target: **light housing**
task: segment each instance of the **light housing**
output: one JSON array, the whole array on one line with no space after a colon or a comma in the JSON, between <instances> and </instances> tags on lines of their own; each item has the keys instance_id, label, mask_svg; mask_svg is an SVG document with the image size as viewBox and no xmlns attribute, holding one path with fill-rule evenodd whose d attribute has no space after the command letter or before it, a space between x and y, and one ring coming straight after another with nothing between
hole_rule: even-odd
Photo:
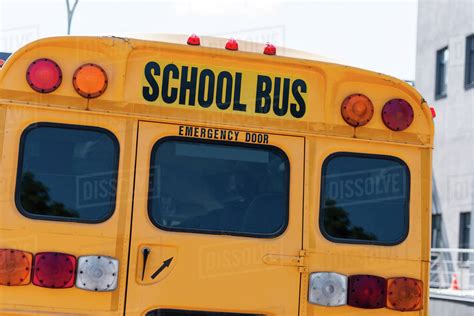
<instances>
[{"instance_id":1,"label":"light housing","mask_svg":"<svg viewBox=\"0 0 474 316\"><path fill-rule=\"evenodd\" d=\"M341 105L341 114L346 123L354 127L363 126L370 122L373 116L374 111L374 107L370 99L366 96L362 94L353 94L346 97Z\"/></svg>"},{"instance_id":2,"label":"light housing","mask_svg":"<svg viewBox=\"0 0 474 316\"><path fill-rule=\"evenodd\" d=\"M41 93L49 93L57 89L60 85L62 81L62 72L60 68L57 63L50 59L46 58L42 58L34 61L30 64L27 70L26 75L26 79L30 87L34 90Z\"/></svg>"},{"instance_id":3,"label":"light housing","mask_svg":"<svg viewBox=\"0 0 474 316\"><path fill-rule=\"evenodd\" d=\"M317 272L315 273L311 273L310 278L308 296L308 301L313 304L324 306L342 306L347 304L347 294L348 278L344 275L332 272Z\"/></svg>"},{"instance_id":4,"label":"light housing","mask_svg":"<svg viewBox=\"0 0 474 316\"><path fill-rule=\"evenodd\" d=\"M199 46L200 44L200 40L199 36L195 35L197 34L192 34L192 35L188 37L187 44L190 45L195 46Z\"/></svg>"},{"instance_id":5,"label":"light housing","mask_svg":"<svg viewBox=\"0 0 474 316\"><path fill-rule=\"evenodd\" d=\"M26 285L30 283L31 278L31 274L32 260L33 256L31 253L23 251L11 249L0 249L0 285L13 286Z\"/></svg>"},{"instance_id":6,"label":"light housing","mask_svg":"<svg viewBox=\"0 0 474 316\"><path fill-rule=\"evenodd\" d=\"M349 278L349 284L348 305L355 307L367 309L385 308L386 300L386 280L381 277L370 275L351 275Z\"/></svg>"},{"instance_id":7,"label":"light housing","mask_svg":"<svg viewBox=\"0 0 474 316\"><path fill-rule=\"evenodd\" d=\"M397 278L391 278L387 280L387 299L386 304L387 308L400 311L417 311L423 309L423 285L422 281L416 279L403 277L399 277Z\"/></svg>"},{"instance_id":8,"label":"light housing","mask_svg":"<svg viewBox=\"0 0 474 316\"><path fill-rule=\"evenodd\" d=\"M397 98L389 101L383 106L382 113L382 119L385 125L390 129L394 131L402 131L408 128L412 123L414 119L414 113L413 109L410 104L406 101L402 99Z\"/></svg>"},{"instance_id":9,"label":"light housing","mask_svg":"<svg viewBox=\"0 0 474 316\"><path fill-rule=\"evenodd\" d=\"M76 70L73 76L73 82L74 88L78 94L86 98L94 98L98 97L104 93L106 89L108 84L108 80L107 75L103 68L96 64L90 63L81 66Z\"/></svg>"},{"instance_id":10,"label":"light housing","mask_svg":"<svg viewBox=\"0 0 474 316\"><path fill-rule=\"evenodd\" d=\"M43 252L35 255L34 260L33 284L41 287L52 288L69 288L74 286L76 265L76 259L73 255L55 252Z\"/></svg>"},{"instance_id":11,"label":"light housing","mask_svg":"<svg viewBox=\"0 0 474 316\"><path fill-rule=\"evenodd\" d=\"M107 291L112 291L117 288L118 272L118 260L114 258L106 256L100 256L82 256L78 258L77 270L76 287L82 289L92 291L98 291L102 292Z\"/></svg>"},{"instance_id":12,"label":"light housing","mask_svg":"<svg viewBox=\"0 0 474 316\"><path fill-rule=\"evenodd\" d=\"M269 43L267 43L264 49L263 53L266 55L276 55L276 48L273 44Z\"/></svg>"},{"instance_id":13,"label":"light housing","mask_svg":"<svg viewBox=\"0 0 474 316\"><path fill-rule=\"evenodd\" d=\"M237 51L238 49L238 42L234 39L229 39L226 44L225 47L225 49L233 51Z\"/></svg>"}]
</instances>

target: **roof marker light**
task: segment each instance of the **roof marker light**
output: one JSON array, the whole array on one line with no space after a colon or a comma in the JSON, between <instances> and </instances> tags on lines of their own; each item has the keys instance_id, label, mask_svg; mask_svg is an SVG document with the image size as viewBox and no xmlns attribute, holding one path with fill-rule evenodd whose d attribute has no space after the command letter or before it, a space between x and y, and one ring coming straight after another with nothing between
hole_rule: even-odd
<instances>
[{"instance_id":1,"label":"roof marker light","mask_svg":"<svg viewBox=\"0 0 474 316\"><path fill-rule=\"evenodd\" d=\"M311 274L310 277L308 299L310 303L323 306L341 306L347 304L347 292L348 280L347 276L331 272L317 272Z\"/></svg>"},{"instance_id":2,"label":"roof marker light","mask_svg":"<svg viewBox=\"0 0 474 316\"><path fill-rule=\"evenodd\" d=\"M197 34L192 34L192 35L188 37L187 44L190 45L195 46L199 46L200 44L200 40L199 36L195 35Z\"/></svg>"},{"instance_id":3,"label":"roof marker light","mask_svg":"<svg viewBox=\"0 0 474 316\"><path fill-rule=\"evenodd\" d=\"M45 252L41 253L36 253L34 260L33 284L40 287L53 288L69 288L74 286L76 265L76 258L73 256L68 254L53 252Z\"/></svg>"},{"instance_id":4,"label":"roof marker light","mask_svg":"<svg viewBox=\"0 0 474 316\"><path fill-rule=\"evenodd\" d=\"M30 279L32 263L32 254L28 252L18 250L10 249L0 249L0 285L13 286L26 285L30 283Z\"/></svg>"},{"instance_id":5,"label":"roof marker light","mask_svg":"<svg viewBox=\"0 0 474 316\"><path fill-rule=\"evenodd\" d=\"M238 44L236 40L234 39L229 39L226 44L225 47L225 49L233 51L237 51L238 49Z\"/></svg>"},{"instance_id":6,"label":"roof marker light","mask_svg":"<svg viewBox=\"0 0 474 316\"><path fill-rule=\"evenodd\" d=\"M387 308L395 310L404 311L417 311L423 309L423 285L422 281L415 279L403 277L397 278L391 278L387 280Z\"/></svg>"},{"instance_id":7,"label":"roof marker light","mask_svg":"<svg viewBox=\"0 0 474 316\"><path fill-rule=\"evenodd\" d=\"M103 69L103 68L96 64L90 63L80 66L75 72L73 78L73 83L74 87L78 94L86 98L94 98L98 97L104 93L106 89L108 84L108 80L107 75Z\"/></svg>"},{"instance_id":8,"label":"roof marker light","mask_svg":"<svg viewBox=\"0 0 474 316\"><path fill-rule=\"evenodd\" d=\"M77 276L76 281L76 287L82 289L92 291L112 291L117 288L118 272L118 260L114 258L106 256L82 256L78 258Z\"/></svg>"},{"instance_id":9,"label":"roof marker light","mask_svg":"<svg viewBox=\"0 0 474 316\"><path fill-rule=\"evenodd\" d=\"M383 308L386 303L386 280L381 277L369 275L351 275L349 278L349 282L348 305L355 307L368 309Z\"/></svg>"},{"instance_id":10,"label":"roof marker light","mask_svg":"<svg viewBox=\"0 0 474 316\"><path fill-rule=\"evenodd\" d=\"M433 119L436 118L436 111L434 107L430 107L430 111Z\"/></svg>"},{"instance_id":11,"label":"roof marker light","mask_svg":"<svg viewBox=\"0 0 474 316\"><path fill-rule=\"evenodd\" d=\"M57 89L60 85L62 81L62 72L60 68L57 63L50 59L46 58L42 58L34 61L30 64L27 70L26 75L26 79L31 88L36 91L42 93L49 93Z\"/></svg>"},{"instance_id":12,"label":"roof marker light","mask_svg":"<svg viewBox=\"0 0 474 316\"><path fill-rule=\"evenodd\" d=\"M263 53L266 55L276 55L276 48L273 44L269 43L267 43L264 49Z\"/></svg>"},{"instance_id":13,"label":"roof marker light","mask_svg":"<svg viewBox=\"0 0 474 316\"><path fill-rule=\"evenodd\" d=\"M346 123L354 127L357 127L365 125L372 119L374 111L374 106L369 98L362 94L352 94L345 98L341 106L341 114Z\"/></svg>"},{"instance_id":14,"label":"roof marker light","mask_svg":"<svg viewBox=\"0 0 474 316\"><path fill-rule=\"evenodd\" d=\"M414 113L413 109L410 104L406 101L402 99L397 98L389 101L383 106L382 113L382 119L385 125L390 129L394 131L402 131L408 128L412 123L414 119Z\"/></svg>"}]
</instances>

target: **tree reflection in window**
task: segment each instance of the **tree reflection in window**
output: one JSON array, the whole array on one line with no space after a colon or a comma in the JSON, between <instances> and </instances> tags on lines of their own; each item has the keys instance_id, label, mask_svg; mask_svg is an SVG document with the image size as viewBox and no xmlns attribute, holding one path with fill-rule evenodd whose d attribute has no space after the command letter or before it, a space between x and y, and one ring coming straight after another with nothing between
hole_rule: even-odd
<instances>
[{"instance_id":1,"label":"tree reflection in window","mask_svg":"<svg viewBox=\"0 0 474 316\"><path fill-rule=\"evenodd\" d=\"M79 217L79 213L76 211L68 209L62 203L52 200L49 194L49 189L40 181L36 180L34 174L30 172L26 172L22 175L21 182L21 187L22 189L20 195L21 205L31 213L49 216L72 217Z\"/></svg>"},{"instance_id":2,"label":"tree reflection in window","mask_svg":"<svg viewBox=\"0 0 474 316\"><path fill-rule=\"evenodd\" d=\"M332 236L338 236L338 238L352 239L363 240L376 240L377 238L374 234L365 232L363 227L357 226L353 226L350 221L348 213L342 207L338 207L336 201L329 199L325 201L325 207L323 208L324 218L324 226L328 234Z\"/></svg>"}]
</instances>

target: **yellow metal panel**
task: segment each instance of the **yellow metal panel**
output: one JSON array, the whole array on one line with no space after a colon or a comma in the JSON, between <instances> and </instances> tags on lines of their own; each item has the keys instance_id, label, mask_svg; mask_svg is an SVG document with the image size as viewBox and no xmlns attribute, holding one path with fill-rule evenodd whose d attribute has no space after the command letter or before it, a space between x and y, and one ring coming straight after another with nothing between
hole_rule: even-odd
<instances>
[{"instance_id":1,"label":"yellow metal panel","mask_svg":"<svg viewBox=\"0 0 474 316\"><path fill-rule=\"evenodd\" d=\"M291 168L290 183L290 215L288 227L281 236L269 239L163 231L154 226L149 219L146 195L148 191L150 158L152 146L163 137L180 135L180 125L141 122L139 128L139 138L137 162L135 193L130 264L127 299L127 315L140 315L143 311L158 308L174 308L188 310L202 310L255 313L273 315L296 315L298 311L300 276L298 267L290 265L269 265L265 263L263 257L268 254L298 256L302 241L301 237L302 212L304 139L300 137L292 137L268 134L268 144L281 148L289 158ZM164 278L154 281L150 280L150 272L171 256L175 259ZM143 263L142 247L151 248L149 265L153 267L145 272L145 281L140 280ZM243 135L246 131L239 130Z\"/></svg>"},{"instance_id":2,"label":"yellow metal panel","mask_svg":"<svg viewBox=\"0 0 474 316\"><path fill-rule=\"evenodd\" d=\"M48 312L80 313L95 314L123 311L127 263L129 236L131 199L131 179L134 160L135 125L122 118L109 118L105 120L95 114L85 113L75 113L53 110L8 106L5 124L4 149L0 168L0 191L2 195L0 202L0 248L13 248L36 253L44 251L54 251L68 253L78 256L95 254L111 256L119 259L120 265L118 290L106 293L89 292L75 288L57 290L37 287L32 284L20 287L0 287L0 314L4 315L9 310L27 314L29 310ZM119 161L119 171L116 206L114 214L111 218L100 224L76 224L68 222L37 220L24 217L17 209L14 201L20 136L26 127L37 122L50 122L102 127L112 132L117 138L121 147L121 157Z\"/></svg>"}]
</instances>

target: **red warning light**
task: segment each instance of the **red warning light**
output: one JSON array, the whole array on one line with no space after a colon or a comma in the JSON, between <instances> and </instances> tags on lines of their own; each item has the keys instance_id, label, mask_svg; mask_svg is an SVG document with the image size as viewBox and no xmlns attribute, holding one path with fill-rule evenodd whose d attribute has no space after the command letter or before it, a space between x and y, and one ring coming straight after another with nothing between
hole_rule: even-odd
<instances>
[{"instance_id":1,"label":"red warning light","mask_svg":"<svg viewBox=\"0 0 474 316\"><path fill-rule=\"evenodd\" d=\"M267 55L276 55L276 47L273 45L269 43L267 43L264 49L264 54Z\"/></svg>"},{"instance_id":2,"label":"red warning light","mask_svg":"<svg viewBox=\"0 0 474 316\"><path fill-rule=\"evenodd\" d=\"M238 44L236 40L234 39L229 39L226 44L225 47L225 49L233 51L237 51L238 49Z\"/></svg>"},{"instance_id":3,"label":"red warning light","mask_svg":"<svg viewBox=\"0 0 474 316\"><path fill-rule=\"evenodd\" d=\"M188 45L197 46L201 45L200 44L200 40L199 36L195 35L197 34L193 34L188 38L187 43Z\"/></svg>"},{"instance_id":4,"label":"red warning light","mask_svg":"<svg viewBox=\"0 0 474 316\"><path fill-rule=\"evenodd\" d=\"M349 277L349 284L348 305L355 307L369 309L384 308L386 301L386 280L381 277L369 275L353 275Z\"/></svg>"},{"instance_id":5,"label":"red warning light","mask_svg":"<svg viewBox=\"0 0 474 316\"><path fill-rule=\"evenodd\" d=\"M0 69L2 67L5 62L5 60L1 59L0 60Z\"/></svg>"},{"instance_id":6,"label":"red warning light","mask_svg":"<svg viewBox=\"0 0 474 316\"><path fill-rule=\"evenodd\" d=\"M45 58L41 58L32 62L28 68L26 74L26 79L31 88L36 91L42 93L48 93L53 91L57 89L60 85L62 81L62 73L60 68L57 63L49 59Z\"/></svg>"},{"instance_id":7,"label":"red warning light","mask_svg":"<svg viewBox=\"0 0 474 316\"><path fill-rule=\"evenodd\" d=\"M408 128L412 123L414 119L414 113L413 109L410 104L406 101L402 99L392 99L385 104L382 110L382 119L385 125L390 129L394 131L402 131Z\"/></svg>"},{"instance_id":8,"label":"red warning light","mask_svg":"<svg viewBox=\"0 0 474 316\"><path fill-rule=\"evenodd\" d=\"M76 259L74 256L68 254L52 252L43 252L35 255L34 262L33 284L41 287L52 288L69 288L73 286L75 281Z\"/></svg>"}]
</instances>

